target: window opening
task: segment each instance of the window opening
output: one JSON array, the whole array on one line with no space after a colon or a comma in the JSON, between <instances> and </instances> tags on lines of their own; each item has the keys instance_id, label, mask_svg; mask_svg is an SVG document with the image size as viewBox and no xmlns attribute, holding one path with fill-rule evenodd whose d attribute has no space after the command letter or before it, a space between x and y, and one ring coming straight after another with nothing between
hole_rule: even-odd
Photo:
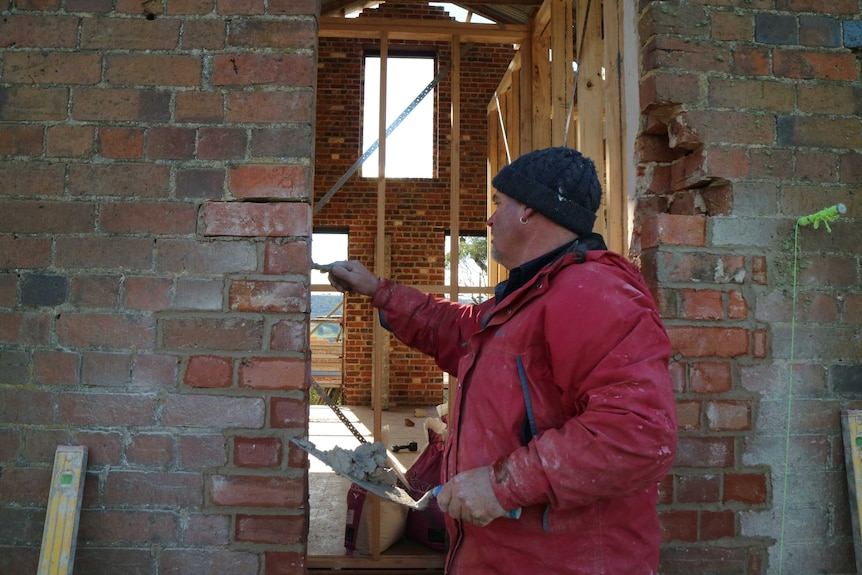
<instances>
[{"instance_id":1,"label":"window opening","mask_svg":"<svg viewBox=\"0 0 862 575\"><path fill-rule=\"evenodd\" d=\"M489 286L488 267L488 246L486 233L468 233L459 236L458 287L458 299L461 304L480 303L489 299L491 290ZM451 244L451 235L447 233L445 237L445 282L447 286L451 286L451 276L452 256L450 248Z\"/></svg>"},{"instance_id":2,"label":"window opening","mask_svg":"<svg viewBox=\"0 0 862 575\"><path fill-rule=\"evenodd\" d=\"M386 139L386 164L385 169L387 178L432 178L434 162L434 90L428 94ZM434 57L406 56L391 56L387 58L386 126L389 126L420 93L434 80L435 61ZM380 74L380 56L368 54L365 58L363 131L363 150L368 150L378 139L379 132ZM371 178L378 177L378 149L362 165L362 176Z\"/></svg>"}]
</instances>

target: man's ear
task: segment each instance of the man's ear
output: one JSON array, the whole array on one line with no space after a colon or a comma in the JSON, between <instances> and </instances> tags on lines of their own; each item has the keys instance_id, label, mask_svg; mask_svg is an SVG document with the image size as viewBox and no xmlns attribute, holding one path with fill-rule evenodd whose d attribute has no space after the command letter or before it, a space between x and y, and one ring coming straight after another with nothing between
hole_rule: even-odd
<instances>
[{"instance_id":1,"label":"man's ear","mask_svg":"<svg viewBox=\"0 0 862 575\"><path fill-rule=\"evenodd\" d=\"M522 216L523 214L524 218L528 219L533 216L537 212L532 208L528 206L524 206L524 210Z\"/></svg>"}]
</instances>

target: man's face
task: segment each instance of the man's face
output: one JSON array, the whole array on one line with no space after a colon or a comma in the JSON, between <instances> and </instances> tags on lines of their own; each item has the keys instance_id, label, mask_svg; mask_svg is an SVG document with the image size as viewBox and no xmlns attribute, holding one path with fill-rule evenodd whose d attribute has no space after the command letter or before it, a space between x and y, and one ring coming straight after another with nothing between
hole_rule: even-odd
<instances>
[{"instance_id":1,"label":"man's face","mask_svg":"<svg viewBox=\"0 0 862 575\"><path fill-rule=\"evenodd\" d=\"M524 241L522 229L523 225L519 220L524 214L526 207L510 197L496 190L492 197L495 208L487 223L491 231L492 248L491 253L492 257L507 269L511 269L520 265L520 254L522 250Z\"/></svg>"}]
</instances>

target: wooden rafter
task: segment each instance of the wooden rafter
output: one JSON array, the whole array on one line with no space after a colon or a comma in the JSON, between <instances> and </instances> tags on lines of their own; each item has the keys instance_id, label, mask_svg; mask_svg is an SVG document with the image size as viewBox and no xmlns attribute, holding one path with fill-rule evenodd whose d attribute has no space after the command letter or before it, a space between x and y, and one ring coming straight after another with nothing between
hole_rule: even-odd
<instances>
[{"instance_id":1,"label":"wooden rafter","mask_svg":"<svg viewBox=\"0 0 862 575\"><path fill-rule=\"evenodd\" d=\"M321 18L319 36L324 37L379 39L385 32L390 39L406 40L447 41L457 35L463 43L515 44L521 42L529 33L527 26L513 25L502 28L494 24L482 24L426 20L370 18L361 18L351 19L327 17Z\"/></svg>"}]
</instances>

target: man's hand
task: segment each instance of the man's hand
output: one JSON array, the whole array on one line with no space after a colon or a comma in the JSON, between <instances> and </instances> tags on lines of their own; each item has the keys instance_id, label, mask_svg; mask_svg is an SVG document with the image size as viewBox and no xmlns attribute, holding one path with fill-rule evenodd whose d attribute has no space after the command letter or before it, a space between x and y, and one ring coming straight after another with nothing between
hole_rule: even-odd
<instances>
[{"instance_id":1,"label":"man's hand","mask_svg":"<svg viewBox=\"0 0 862 575\"><path fill-rule=\"evenodd\" d=\"M332 286L336 288L339 292L355 292L372 297L378 288L379 278L358 261L352 260L351 261L335 262L332 266L328 278Z\"/></svg>"},{"instance_id":2,"label":"man's hand","mask_svg":"<svg viewBox=\"0 0 862 575\"><path fill-rule=\"evenodd\" d=\"M442 487L437 497L438 505L442 511L448 514L455 519L467 521L481 527L502 516L506 513L497 499L491 483L491 470L486 466L460 473Z\"/></svg>"}]
</instances>

